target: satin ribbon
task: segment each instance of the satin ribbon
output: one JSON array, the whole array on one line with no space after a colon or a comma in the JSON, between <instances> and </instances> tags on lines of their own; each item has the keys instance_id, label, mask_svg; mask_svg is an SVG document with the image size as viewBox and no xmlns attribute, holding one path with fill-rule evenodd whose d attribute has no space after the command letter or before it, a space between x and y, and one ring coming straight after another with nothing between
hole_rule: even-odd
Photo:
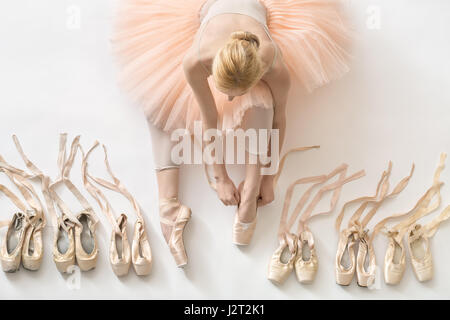
<instances>
[{"instance_id":1,"label":"satin ribbon","mask_svg":"<svg viewBox=\"0 0 450 320\"><path fill-rule=\"evenodd\" d=\"M315 176L298 179L291 184L287 190L280 220L280 224L278 234L278 239L281 245L288 244L291 253L295 253L297 240L303 230L307 229L307 225L312 217L329 213L333 211L337 203L343 185L347 183L360 178L366 173L362 170L346 178L346 173L348 168L348 164L343 164L327 175ZM293 192L295 187L300 184L306 184L309 183L315 183L304 192L288 220L288 212L292 198ZM316 194L300 218L296 235L290 231L298 216L310 198L311 194L314 189L330 180L339 174L338 181L322 187ZM326 192L335 190L334 191L330 204L329 210L312 215L312 212Z\"/></svg>"},{"instance_id":2,"label":"satin ribbon","mask_svg":"<svg viewBox=\"0 0 450 320\"><path fill-rule=\"evenodd\" d=\"M135 212L140 223L140 230L141 236L145 229L145 222L139 205L135 199L116 176L113 173L108 158L106 147L103 144L104 156L104 160L107 170L113 181L112 183L101 178L95 177L89 174L88 169L88 158L92 151L100 144L97 140L92 147L88 151L85 156L83 151L82 175L84 184L89 193L92 195L99 205L103 213L106 215L110 222L116 233L121 234L121 230L115 218L114 211L110 203L102 191L93 184L90 180L91 180L108 189L121 194L128 200L129 200Z\"/></svg>"},{"instance_id":3,"label":"satin ribbon","mask_svg":"<svg viewBox=\"0 0 450 320\"><path fill-rule=\"evenodd\" d=\"M441 203L441 198L440 189L443 184L440 180L440 177L445 165L446 154L442 153L440 157L440 161L433 178L433 184L417 202L415 206L412 209L405 213L394 214L382 220L375 226L371 241L377 234L381 232L390 237L393 237L398 243L401 242L403 237L413 224L421 218L426 216L437 209ZM429 230L422 232L428 233L432 236L440 224L448 218L448 212L446 208L441 215L427 225L428 227L422 230ZM401 218L407 218L402 221L390 229L386 229L386 225L389 221ZM435 202L430 204L430 202L435 198L437 198Z\"/></svg>"},{"instance_id":4,"label":"satin ribbon","mask_svg":"<svg viewBox=\"0 0 450 320\"><path fill-rule=\"evenodd\" d=\"M58 159L59 175L55 182L51 183L49 186L49 191L57 206L63 214L59 219L59 224L67 229L66 224L82 226L75 215L66 204L58 195L55 190L59 185L64 184L79 201L83 208L83 213L89 214L93 223L92 227L94 230L98 222L98 218L96 216L92 207L76 186L70 181L70 174L79 146L80 136L75 137L71 144L70 152L68 158L66 155L67 134L60 134L60 139Z\"/></svg>"},{"instance_id":5,"label":"satin ribbon","mask_svg":"<svg viewBox=\"0 0 450 320\"><path fill-rule=\"evenodd\" d=\"M24 198L31 210L27 210L30 223L38 230L42 230L45 226L46 222L42 204L35 190L31 184L27 180L28 175L23 171L10 165L6 162L2 156L0 156L0 171L4 172L12 183L14 183Z\"/></svg>"},{"instance_id":6,"label":"satin ribbon","mask_svg":"<svg viewBox=\"0 0 450 320\"><path fill-rule=\"evenodd\" d=\"M277 171L275 175L274 174L273 187L275 189L279 178L283 170L285 162L288 156L293 153L298 152L311 150L320 148L320 146L311 146L307 147L299 147L291 149L286 153L282 156L281 161L279 162ZM204 163L204 170L209 184L211 188L215 191L217 191L216 185L208 170L208 165Z\"/></svg>"},{"instance_id":7,"label":"satin ribbon","mask_svg":"<svg viewBox=\"0 0 450 320\"><path fill-rule=\"evenodd\" d=\"M367 196L358 198L345 203L341 211L336 220L336 228L339 234L341 231L340 227L347 207L353 204L362 202L350 219L348 225L347 229L353 233L355 240L360 240L367 241L369 230L365 229L370 221L378 211L385 200L396 196L404 190L408 184L414 172L415 166L413 164L409 175L404 178L399 182L391 193L388 193L389 187L389 180L392 169L392 162L389 162L388 169L384 171L378 183L375 195L373 196ZM374 204L372 208L361 221L362 215L370 204ZM373 235L380 230L378 225L374 229ZM369 240L373 241L373 236Z\"/></svg>"}]
</instances>

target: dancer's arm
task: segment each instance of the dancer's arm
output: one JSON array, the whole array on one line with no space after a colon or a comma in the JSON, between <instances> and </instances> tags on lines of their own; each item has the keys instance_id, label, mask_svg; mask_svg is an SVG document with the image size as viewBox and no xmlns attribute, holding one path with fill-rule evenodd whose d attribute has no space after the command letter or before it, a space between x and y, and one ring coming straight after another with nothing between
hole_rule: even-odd
<instances>
[{"instance_id":1,"label":"dancer's arm","mask_svg":"<svg viewBox=\"0 0 450 320\"><path fill-rule=\"evenodd\" d=\"M184 71L187 81L191 87L200 108L204 129L217 129L217 121L218 115L215 101L207 80L208 75L205 69L198 60L197 55L188 53L184 59L183 64ZM214 163L213 167L214 171L214 176L216 183L218 196L225 205L237 205L239 201L239 194L234 184L229 177L227 173L226 168L222 160L222 164Z\"/></svg>"}]
</instances>

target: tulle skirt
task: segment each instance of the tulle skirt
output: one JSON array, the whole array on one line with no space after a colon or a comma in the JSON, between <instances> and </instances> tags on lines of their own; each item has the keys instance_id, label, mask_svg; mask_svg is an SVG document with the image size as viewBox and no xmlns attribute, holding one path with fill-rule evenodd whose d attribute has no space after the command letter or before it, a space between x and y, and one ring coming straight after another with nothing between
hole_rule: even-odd
<instances>
[{"instance_id":1,"label":"tulle skirt","mask_svg":"<svg viewBox=\"0 0 450 320\"><path fill-rule=\"evenodd\" d=\"M120 0L113 37L113 49L120 67L120 84L129 93L133 100L143 107L148 120L157 127L167 132L180 128L192 130L194 121L201 120L200 109L183 72L182 63L185 54L190 47L200 26L199 11L206 0ZM267 7L267 22L270 33L280 49L284 60L289 69L295 85L300 85L310 92L340 77L349 70L348 61L349 30L341 14L339 1L325 0L258 0ZM223 129L239 127L246 110L253 107L273 108L273 101L270 89L264 82L260 82L244 96L238 97L229 102L226 96L216 90L210 77L209 81L217 106L219 118L219 126Z\"/></svg>"}]
</instances>

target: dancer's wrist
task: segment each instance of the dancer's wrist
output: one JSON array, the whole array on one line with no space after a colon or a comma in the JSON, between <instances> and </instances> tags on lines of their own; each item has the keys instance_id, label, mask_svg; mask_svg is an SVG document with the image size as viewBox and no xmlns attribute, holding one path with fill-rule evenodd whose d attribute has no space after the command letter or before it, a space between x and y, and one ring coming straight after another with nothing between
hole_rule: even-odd
<instances>
[{"instance_id":1,"label":"dancer's wrist","mask_svg":"<svg viewBox=\"0 0 450 320\"><path fill-rule=\"evenodd\" d=\"M225 166L226 165L220 164L215 164L214 167L214 177L217 182L220 182L225 181L229 179Z\"/></svg>"},{"instance_id":2,"label":"dancer's wrist","mask_svg":"<svg viewBox=\"0 0 450 320\"><path fill-rule=\"evenodd\" d=\"M275 175L263 175L262 180L265 182L273 182L273 181L275 177Z\"/></svg>"}]
</instances>

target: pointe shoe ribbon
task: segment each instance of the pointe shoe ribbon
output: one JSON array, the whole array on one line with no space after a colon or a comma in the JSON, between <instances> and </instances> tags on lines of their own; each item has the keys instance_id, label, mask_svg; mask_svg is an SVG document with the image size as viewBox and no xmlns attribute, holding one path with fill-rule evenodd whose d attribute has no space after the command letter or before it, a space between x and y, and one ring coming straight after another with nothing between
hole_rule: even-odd
<instances>
[{"instance_id":1,"label":"pointe shoe ribbon","mask_svg":"<svg viewBox=\"0 0 450 320\"><path fill-rule=\"evenodd\" d=\"M433 219L431 222L424 226L415 223L409 230L407 234L407 242L413 268L415 275L420 282L428 281L432 279L434 274L433 267L433 263L430 244L430 240L436 232L440 224L450 217L450 206L447 206L440 215ZM420 241L423 241L424 251L423 256L418 256L414 249L414 243L418 241L418 245L421 245Z\"/></svg>"},{"instance_id":2,"label":"pointe shoe ribbon","mask_svg":"<svg viewBox=\"0 0 450 320\"><path fill-rule=\"evenodd\" d=\"M298 152L311 150L320 148L320 146L309 146L307 147L299 147L293 148L287 151L282 157L279 163L278 164L278 168L273 181L274 188L274 190L276 186L279 178L283 170L285 162L288 156L294 153ZM207 180L211 188L215 191L217 191L216 184L214 180L211 176L209 172L208 166L205 162L204 167L204 169Z\"/></svg>"},{"instance_id":3,"label":"pointe shoe ribbon","mask_svg":"<svg viewBox=\"0 0 450 320\"><path fill-rule=\"evenodd\" d=\"M88 271L96 267L98 256L98 246L96 234L96 227L98 223L98 219L92 207L84 196L70 179L70 174L76 156L78 151L81 147L79 143L80 136L75 137L71 144L69 156L66 159L66 154L67 134L61 134L58 161L60 171L59 176L56 181L49 186L50 192L64 218L64 223L59 225L68 233L71 248L73 240L74 252L75 257L67 256L67 265L70 266L69 262L69 258L75 260L82 271ZM67 204L57 195L56 188L60 185L66 186L82 206L83 210L75 214L71 210ZM81 240L83 233L86 241ZM65 221L70 219L70 225ZM83 225L81 221L85 222Z\"/></svg>"},{"instance_id":4,"label":"pointe shoe ribbon","mask_svg":"<svg viewBox=\"0 0 450 320\"><path fill-rule=\"evenodd\" d=\"M365 174L363 170L349 177L345 177L348 165L343 164L327 175L316 176L298 179L291 184L287 190L283 209L280 221L279 231L278 235L280 246L274 254L269 265L269 274L268 278L274 282L280 284L284 282L295 266L298 280L302 283L309 283L314 279L318 266L317 258L314 247L314 240L312 234L306 226L311 217L314 209L326 192L334 190L329 210L317 214L314 216L326 214L333 211L335 207L340 194L341 187L346 183L359 178ZM291 234L290 230L315 188L323 184L339 174L338 181L322 187L317 193L301 217L298 227L297 234ZM294 189L298 184L315 183L302 195L288 221L288 212ZM307 262L303 258L302 249L304 244L308 244L312 257ZM281 254L287 247L290 251L291 257L285 264L281 260Z\"/></svg>"},{"instance_id":5,"label":"pointe shoe ribbon","mask_svg":"<svg viewBox=\"0 0 450 320\"><path fill-rule=\"evenodd\" d=\"M443 152L440 157L440 161L438 166L435 171L432 185L418 201L412 209L405 213L394 214L382 220L375 226L371 241L379 232L383 233L387 236L389 241L385 256L384 267L384 278L386 283L392 285L398 284L402 280L406 265L406 251L403 242L403 238L408 231L414 229L414 225L417 220L429 214L437 209L441 203L441 199L440 190L443 184L440 180L440 176L444 168L446 156ZM446 220L446 209L441 216L437 218L429 224L426 230L432 232L442 221ZM386 226L389 221L404 218L401 222L389 229ZM395 259L397 250L400 250L399 258ZM430 202L435 198L437 199L432 203ZM418 277L419 280L425 277ZM410 243L408 240L408 248Z\"/></svg>"},{"instance_id":6,"label":"pointe shoe ribbon","mask_svg":"<svg viewBox=\"0 0 450 320\"><path fill-rule=\"evenodd\" d=\"M324 182L326 178L325 174L320 176L317 176L302 178L295 181L289 186L286 192L285 198L280 220L280 224L278 234L279 247L275 251L270 260L268 268L268 279L277 284L283 284L293 270L295 258L297 253L297 235L290 232L290 230L295 222L300 212L303 208L310 197L313 189ZM294 190L297 185L315 183L306 190L297 204L296 207L288 220L288 213ZM286 249L289 249L290 258L282 260L282 256Z\"/></svg>"},{"instance_id":7,"label":"pointe shoe ribbon","mask_svg":"<svg viewBox=\"0 0 450 320\"><path fill-rule=\"evenodd\" d=\"M45 226L46 222L42 204L33 186L29 183L28 178L31 178L25 172L10 165L0 155L0 171L4 172L8 177L10 181L14 183L26 201L29 207L25 212L29 225L26 231L25 237L22 250L22 263L24 267L29 270L38 270L41 264L43 255L43 242L42 231Z\"/></svg>"},{"instance_id":8,"label":"pointe shoe ribbon","mask_svg":"<svg viewBox=\"0 0 450 320\"><path fill-rule=\"evenodd\" d=\"M60 184L65 184L69 189L79 200L82 196L69 179L70 170L73 164L80 137L76 137L72 142L71 151L68 159L66 159L66 152L67 134L60 134L58 161L59 171L59 175L56 181L54 182L30 161L30 159L26 156L16 135L12 136L15 146L30 173L14 168L9 168L10 171L26 179L38 179L41 183L41 188L45 201L47 211L51 217L54 230L53 250L53 258L59 272L66 272L70 266L74 265L75 261L75 240L73 230L75 225L82 226L77 218L57 194L54 189ZM29 239L38 244L36 255L30 262L30 268L38 267L39 262L39 245L42 241L41 231L38 227ZM68 246L62 252L58 246L58 240L63 232L68 242ZM89 205L84 198L81 202L85 209L90 209ZM44 223L45 218L42 213L42 217L36 215L37 222L41 217ZM58 216L55 206L59 208L60 214Z\"/></svg>"},{"instance_id":9,"label":"pointe shoe ribbon","mask_svg":"<svg viewBox=\"0 0 450 320\"><path fill-rule=\"evenodd\" d=\"M335 261L335 273L336 283L343 286L348 286L353 279L356 268L356 257L354 248L357 243L357 235L359 231L355 223L358 219L369 202L373 202L378 199L382 190L387 188L387 181L386 179L389 173L391 165L389 167L389 171L384 171L377 186L375 196L366 196L357 198L347 202L343 206L337 218L336 217L335 227L339 235L338 244ZM361 205L352 216L348 223L347 228L341 230L341 226L347 207L357 203L361 203ZM345 265L343 260L346 251L348 253L349 261L349 266Z\"/></svg>"},{"instance_id":10,"label":"pointe shoe ribbon","mask_svg":"<svg viewBox=\"0 0 450 320\"><path fill-rule=\"evenodd\" d=\"M329 214L334 211L335 208L339 199L342 188L345 184L363 177L365 174L364 169L350 176L346 177L348 166L347 164L342 164L325 177L327 182L337 176L338 176L338 181L323 186L317 193L305 211L300 218L297 231L299 242L299 249L295 266L298 282L307 284L314 281L318 268L318 259L314 244L314 238L312 232L309 230L308 225L312 218L323 215ZM320 201L324 194L331 191L333 191L329 209L325 211L314 214L311 213ZM304 260L303 251L304 246L307 246L309 251L310 256L308 260Z\"/></svg>"},{"instance_id":11,"label":"pointe shoe ribbon","mask_svg":"<svg viewBox=\"0 0 450 320\"><path fill-rule=\"evenodd\" d=\"M88 157L99 144L97 140L85 155L83 151L83 158L82 171L83 183L88 191L98 203L102 211L108 218L113 228L110 250L110 261L116 275L121 276L128 272L130 261L128 255L130 255L133 266L137 275L144 276L150 273L152 265L152 254L145 227L144 218L139 205L135 199L124 185L114 174L109 163L106 146L103 145L104 156L104 160L108 173L114 182L112 182L90 175L88 171ZM126 225L127 216L123 213L117 222L111 205L105 195L91 181L91 180L108 189L123 195L131 204L136 214L137 218L134 229L132 242L131 251L125 246L129 246L125 228L121 225L122 221ZM117 259L117 247L115 243L116 236L119 236L122 240L124 258Z\"/></svg>"},{"instance_id":12,"label":"pointe shoe ribbon","mask_svg":"<svg viewBox=\"0 0 450 320\"><path fill-rule=\"evenodd\" d=\"M389 186L389 179L392 169L392 162L389 162L388 169L384 171L378 183L375 195L358 198L345 203L336 221L336 227L340 235L339 240L335 263L336 281L338 284L346 286L350 284L355 272L357 273L358 286L366 287L372 285L375 279L376 261L372 241L369 236L369 231L366 227L385 200L397 196L407 185L414 171L414 164L409 175L401 180L396 186L392 192L388 194ZM346 208L350 205L356 203L361 203L350 219L348 227L345 231L340 231L340 227ZM350 260L350 266L343 266L343 257L346 250L348 252ZM365 216L361 221L362 215L369 205L372 205L372 209ZM354 251L354 246L359 243L358 253L357 258ZM369 263L367 270L365 267L365 262L368 257Z\"/></svg>"}]
</instances>

